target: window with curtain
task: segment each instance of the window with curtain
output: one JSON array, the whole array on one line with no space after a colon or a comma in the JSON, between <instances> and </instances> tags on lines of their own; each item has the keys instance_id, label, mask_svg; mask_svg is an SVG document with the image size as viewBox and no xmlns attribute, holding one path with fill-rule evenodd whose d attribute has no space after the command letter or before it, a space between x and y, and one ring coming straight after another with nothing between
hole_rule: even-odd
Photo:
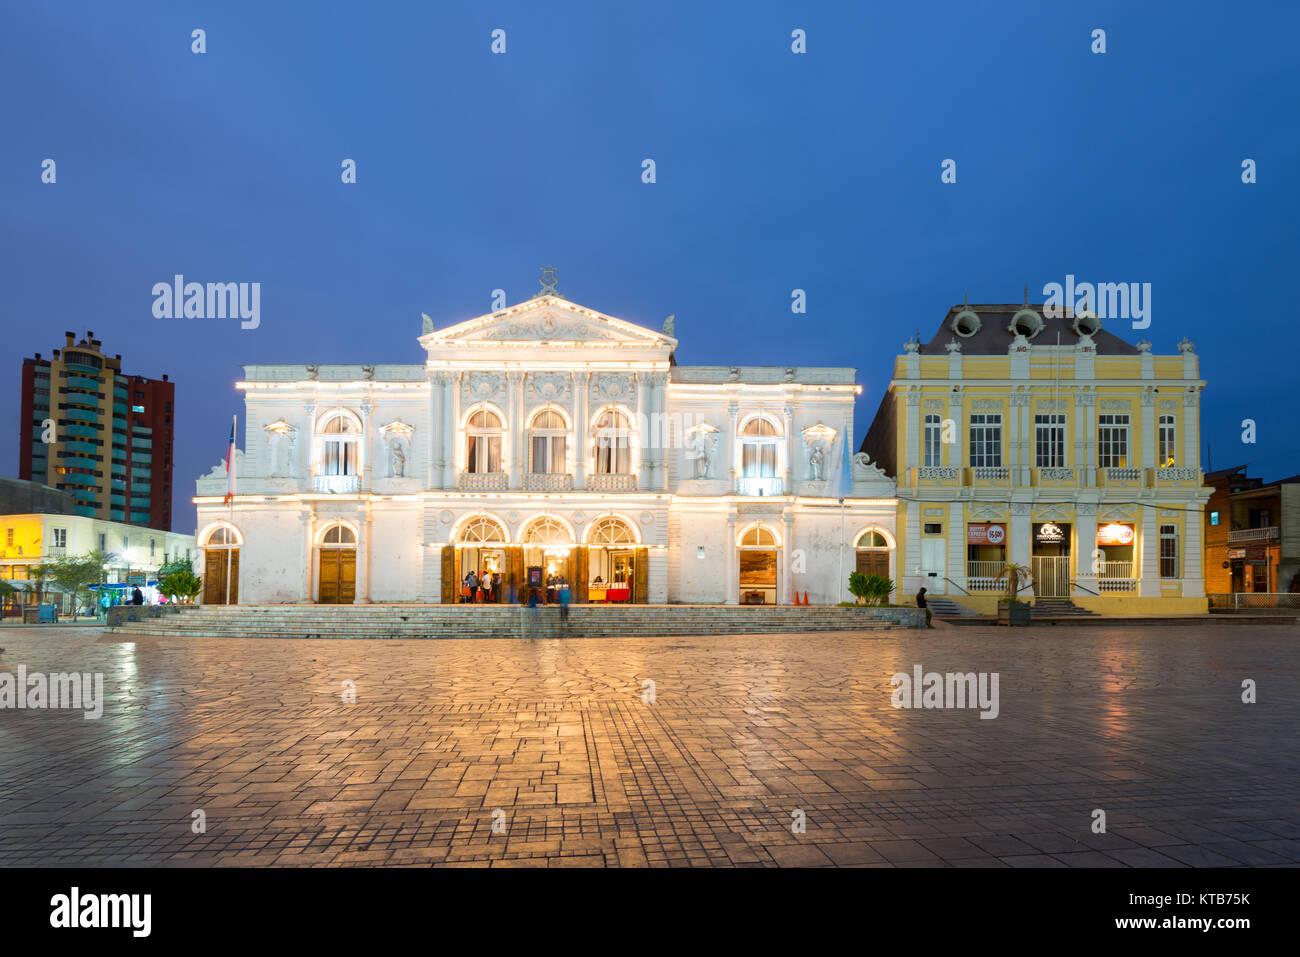
<instances>
[{"instance_id":1,"label":"window with curtain","mask_svg":"<svg viewBox=\"0 0 1300 957\"><path fill-rule=\"evenodd\" d=\"M941 417L936 414L926 414L924 421L924 457L923 464L927 467L936 467L942 465L941 448Z\"/></svg>"},{"instance_id":2,"label":"window with curtain","mask_svg":"<svg viewBox=\"0 0 1300 957\"><path fill-rule=\"evenodd\" d=\"M480 409L471 414L467 424L466 471L470 473L502 472L502 446L503 428L500 418L490 409Z\"/></svg>"},{"instance_id":3,"label":"window with curtain","mask_svg":"<svg viewBox=\"0 0 1300 957\"><path fill-rule=\"evenodd\" d=\"M562 416L554 410L542 410L534 416L529 430L530 450L530 471L535 474L542 473L562 473L567 471L567 443L568 431Z\"/></svg>"},{"instance_id":4,"label":"window with curtain","mask_svg":"<svg viewBox=\"0 0 1300 957\"><path fill-rule=\"evenodd\" d=\"M631 468L630 427L626 416L615 410L607 410L599 416L596 426L595 459L595 472L599 474L630 474Z\"/></svg>"},{"instance_id":5,"label":"window with curtain","mask_svg":"<svg viewBox=\"0 0 1300 957\"><path fill-rule=\"evenodd\" d=\"M335 415L327 421L320 433L323 437L321 475L353 475L358 473L358 457L357 440L359 433L357 426L349 417L342 415Z\"/></svg>"},{"instance_id":6,"label":"window with curtain","mask_svg":"<svg viewBox=\"0 0 1300 957\"><path fill-rule=\"evenodd\" d=\"M1177 438L1175 418L1173 415L1161 415L1159 419L1158 434L1158 467L1172 467L1176 465L1177 454L1176 449Z\"/></svg>"},{"instance_id":7,"label":"window with curtain","mask_svg":"<svg viewBox=\"0 0 1300 957\"><path fill-rule=\"evenodd\" d=\"M742 431L742 476L749 478L760 478L775 477L777 473L777 450L780 433L776 426L766 419L756 418L746 423Z\"/></svg>"}]
</instances>

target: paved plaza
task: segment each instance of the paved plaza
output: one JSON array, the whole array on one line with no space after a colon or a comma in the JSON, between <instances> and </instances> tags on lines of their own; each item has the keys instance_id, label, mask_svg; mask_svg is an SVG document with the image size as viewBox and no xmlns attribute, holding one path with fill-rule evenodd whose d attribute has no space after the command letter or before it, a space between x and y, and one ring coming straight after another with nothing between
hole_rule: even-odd
<instances>
[{"instance_id":1,"label":"paved plaza","mask_svg":"<svg viewBox=\"0 0 1300 957\"><path fill-rule=\"evenodd\" d=\"M941 627L931 631L669 638L399 641L190 639L119 640L95 628L0 627L0 673L103 672L103 718L87 721L79 710L0 710L0 865L910 866L1048 867L1297 865L1300 861L1300 655L1297 626L1107 627L1064 628ZM998 673L998 716L981 720L979 708L893 708L891 675L923 671ZM1258 704L1242 703L1244 679L1257 682ZM1094 810L1105 811L1106 833L1093 833Z\"/></svg>"}]
</instances>

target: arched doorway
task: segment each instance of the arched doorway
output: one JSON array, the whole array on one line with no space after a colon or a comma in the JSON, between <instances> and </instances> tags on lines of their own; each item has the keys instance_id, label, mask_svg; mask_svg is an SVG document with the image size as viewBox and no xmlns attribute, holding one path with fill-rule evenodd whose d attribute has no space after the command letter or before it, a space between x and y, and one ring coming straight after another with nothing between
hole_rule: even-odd
<instances>
[{"instance_id":1,"label":"arched doorway","mask_svg":"<svg viewBox=\"0 0 1300 957\"><path fill-rule=\"evenodd\" d=\"M781 542L775 531L767 526L756 523L743 530L738 538L737 547L739 586L739 600L741 604L777 604Z\"/></svg>"},{"instance_id":2,"label":"arched doorway","mask_svg":"<svg viewBox=\"0 0 1300 957\"><path fill-rule=\"evenodd\" d=\"M524 530L521 536L525 582L528 587L540 589L538 598L553 602L557 598L556 586L561 581L567 581L571 587L574 581L574 535L562 521L550 516L542 516L532 521Z\"/></svg>"},{"instance_id":3,"label":"arched doorway","mask_svg":"<svg viewBox=\"0 0 1300 957\"><path fill-rule=\"evenodd\" d=\"M593 522L587 533L586 548L579 552L579 581L586 589L579 588L580 600L613 603L645 603L647 588L647 548L640 547L633 524L619 517L611 515L599 518Z\"/></svg>"},{"instance_id":4,"label":"arched doorway","mask_svg":"<svg viewBox=\"0 0 1300 957\"><path fill-rule=\"evenodd\" d=\"M352 529L342 524L333 524L324 530L318 541L318 602L324 604L352 604L355 600L356 562L356 535Z\"/></svg>"},{"instance_id":5,"label":"arched doorway","mask_svg":"<svg viewBox=\"0 0 1300 957\"><path fill-rule=\"evenodd\" d=\"M891 563L893 549L890 541L880 529L870 528L860 533L854 543L855 557L855 571L867 575L876 575L888 579L892 578L891 571Z\"/></svg>"},{"instance_id":6,"label":"arched doorway","mask_svg":"<svg viewBox=\"0 0 1300 957\"><path fill-rule=\"evenodd\" d=\"M476 602L489 601L499 603L508 600L511 585L518 574L510 565L505 528L498 520L485 514L469 518L459 529L456 536L454 581L457 601ZM494 586L489 590L478 588L469 590L464 582L472 569L478 582L490 579Z\"/></svg>"},{"instance_id":7,"label":"arched doorway","mask_svg":"<svg viewBox=\"0 0 1300 957\"><path fill-rule=\"evenodd\" d=\"M240 539L237 530L230 526L223 524L212 529L202 544L204 550L202 603L213 605L238 604L238 596Z\"/></svg>"}]
</instances>

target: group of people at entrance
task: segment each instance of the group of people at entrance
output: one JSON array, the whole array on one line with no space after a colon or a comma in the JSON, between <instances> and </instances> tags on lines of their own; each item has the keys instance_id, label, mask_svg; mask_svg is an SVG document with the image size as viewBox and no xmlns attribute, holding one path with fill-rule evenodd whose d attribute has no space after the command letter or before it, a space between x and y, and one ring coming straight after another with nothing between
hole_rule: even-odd
<instances>
[{"instance_id":1,"label":"group of people at entrance","mask_svg":"<svg viewBox=\"0 0 1300 957\"><path fill-rule=\"evenodd\" d=\"M463 581L461 588L461 603L480 602L499 602L501 598L501 591L503 584L502 576L498 573L485 570L480 574L474 570L470 570Z\"/></svg>"}]
</instances>

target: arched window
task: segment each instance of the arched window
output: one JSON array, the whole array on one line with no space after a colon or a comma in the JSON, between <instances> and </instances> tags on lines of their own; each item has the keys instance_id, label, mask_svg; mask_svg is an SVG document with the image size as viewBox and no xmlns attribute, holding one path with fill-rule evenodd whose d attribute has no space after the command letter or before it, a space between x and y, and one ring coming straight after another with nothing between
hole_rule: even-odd
<instances>
[{"instance_id":1,"label":"arched window","mask_svg":"<svg viewBox=\"0 0 1300 957\"><path fill-rule=\"evenodd\" d=\"M558 412L550 409L543 409L534 416L529 427L530 453L530 466L529 471L535 474L544 473L560 473L567 472L567 443L568 431L563 418Z\"/></svg>"},{"instance_id":2,"label":"arched window","mask_svg":"<svg viewBox=\"0 0 1300 957\"><path fill-rule=\"evenodd\" d=\"M506 540L505 535L500 525L492 519L485 516L478 516L468 521L456 537L461 544L504 544Z\"/></svg>"},{"instance_id":3,"label":"arched window","mask_svg":"<svg viewBox=\"0 0 1300 957\"><path fill-rule=\"evenodd\" d=\"M783 484L778 476L778 448L781 437L780 431L774 423L762 417L754 417L741 428L741 471L740 492L751 495L780 494Z\"/></svg>"},{"instance_id":4,"label":"arched window","mask_svg":"<svg viewBox=\"0 0 1300 957\"><path fill-rule=\"evenodd\" d=\"M862 533L855 545L856 548L889 548L889 542L882 533L876 530L869 530Z\"/></svg>"},{"instance_id":5,"label":"arched window","mask_svg":"<svg viewBox=\"0 0 1300 957\"><path fill-rule=\"evenodd\" d=\"M232 530L224 526L217 526L208 536L205 543L205 547L209 548L218 547L227 547L236 546L238 543L237 539Z\"/></svg>"},{"instance_id":6,"label":"arched window","mask_svg":"<svg viewBox=\"0 0 1300 957\"><path fill-rule=\"evenodd\" d=\"M334 525L326 530L321 539L321 544L325 546L344 547L356 545L356 538L354 532L345 525Z\"/></svg>"},{"instance_id":7,"label":"arched window","mask_svg":"<svg viewBox=\"0 0 1300 957\"><path fill-rule=\"evenodd\" d=\"M739 547L744 548L762 548L769 549L778 547L778 542L774 532L762 525L749 528L743 535Z\"/></svg>"},{"instance_id":8,"label":"arched window","mask_svg":"<svg viewBox=\"0 0 1300 957\"><path fill-rule=\"evenodd\" d=\"M348 416L339 413L329 418L319 432L323 439L322 446L321 475L358 475L358 447L357 442L360 432L355 422Z\"/></svg>"},{"instance_id":9,"label":"arched window","mask_svg":"<svg viewBox=\"0 0 1300 957\"><path fill-rule=\"evenodd\" d=\"M541 517L529 526L523 537L523 542L528 545L541 546L568 546L574 543L568 530L560 521L547 517Z\"/></svg>"},{"instance_id":10,"label":"arched window","mask_svg":"<svg viewBox=\"0 0 1300 957\"><path fill-rule=\"evenodd\" d=\"M497 414L489 409L480 409L472 413L467 424L466 472L473 473L497 473L502 471L502 442L503 428L501 420Z\"/></svg>"},{"instance_id":11,"label":"arched window","mask_svg":"<svg viewBox=\"0 0 1300 957\"><path fill-rule=\"evenodd\" d=\"M593 524L588 536L588 544L595 546L632 546L636 545L636 540L627 524L620 519L613 517L606 517Z\"/></svg>"},{"instance_id":12,"label":"arched window","mask_svg":"<svg viewBox=\"0 0 1300 957\"><path fill-rule=\"evenodd\" d=\"M627 417L619 411L611 409L601 413L596 423L595 470L596 474L629 474L631 470L631 430Z\"/></svg>"}]
</instances>

